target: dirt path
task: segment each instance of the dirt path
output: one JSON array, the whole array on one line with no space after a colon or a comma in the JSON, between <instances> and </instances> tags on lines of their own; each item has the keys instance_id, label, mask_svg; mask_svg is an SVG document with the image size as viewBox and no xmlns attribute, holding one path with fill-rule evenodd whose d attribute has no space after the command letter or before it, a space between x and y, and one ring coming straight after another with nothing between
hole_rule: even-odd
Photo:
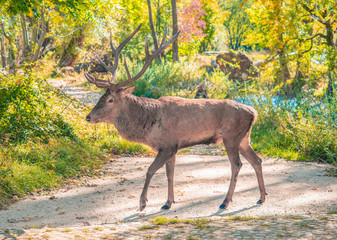
<instances>
[{"instance_id":1,"label":"dirt path","mask_svg":"<svg viewBox=\"0 0 337 240\"><path fill-rule=\"evenodd\" d=\"M109 164L105 165L100 178L80 180L85 184L70 184L48 195L36 196L29 196L8 207L8 209L0 211L0 237L18 236L23 239L105 239L134 239L142 239L152 237L156 239L206 239L212 237L216 239L248 237L261 232L260 238L270 239L283 237L288 238L296 237L311 238L322 236L333 239L337 233L336 215L327 215L328 211L337 211L337 178L328 176L325 170L329 165L312 163L294 162L269 158L263 160L263 171L268 195L264 205L256 205L259 195L255 173L246 160L240 172L233 201L227 210L221 211L217 208L223 200L229 184L230 174L230 166L227 156L217 155L221 152L217 146L199 147L192 150L183 150L181 153L190 155L178 155L175 176L175 194L176 202L170 211L160 211L160 207L165 203L167 195L167 184L165 170L161 168L153 178L149 190L149 199L145 214L139 214L138 209L139 199L147 169L154 157L124 157L112 159ZM168 218L186 219L205 218L214 220L206 228L193 225L174 226L168 225L153 227L149 221L158 216L164 216ZM145 225L150 227L145 232L141 227ZM239 223L232 219L240 215ZM191 153L212 154L210 155L192 155ZM223 236L224 231L233 235ZM48 226L41 229L34 229Z\"/></svg>"},{"instance_id":2,"label":"dirt path","mask_svg":"<svg viewBox=\"0 0 337 240\"><path fill-rule=\"evenodd\" d=\"M147 220L159 215L171 218L177 217L181 219L192 218L209 218L227 216L248 216L252 217L296 215L320 215L336 209L337 197L337 178L326 176L325 171L326 165L307 163L288 162L283 160L268 159L264 160L263 169L268 194L266 202L261 206L255 204L259 197L255 174L250 165L246 162L241 169L233 202L226 211L219 211L218 207L221 203L228 188L230 176L230 165L226 156L179 155L177 159L175 178L175 192L176 202L170 211L159 211L161 206L166 202L167 183L164 169L160 169L153 179L149 191L149 201L144 216L139 216L138 207L140 194L143 186L146 170L152 161L153 157L137 158L124 157L115 159L104 167L105 174L101 177L96 179L88 179L84 186L67 186L47 196L31 196L10 206L7 210L0 211L0 228L17 228L48 225L58 227L93 225L122 222L127 222Z\"/></svg>"}]
</instances>

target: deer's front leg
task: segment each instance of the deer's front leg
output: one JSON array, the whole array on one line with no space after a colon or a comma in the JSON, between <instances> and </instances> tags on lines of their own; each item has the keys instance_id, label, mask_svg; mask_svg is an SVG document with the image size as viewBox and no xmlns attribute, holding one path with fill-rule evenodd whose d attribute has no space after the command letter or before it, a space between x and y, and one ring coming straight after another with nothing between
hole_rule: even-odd
<instances>
[{"instance_id":1,"label":"deer's front leg","mask_svg":"<svg viewBox=\"0 0 337 240\"><path fill-rule=\"evenodd\" d=\"M174 155L167 161L166 166L166 173L168 181L168 198L166 203L165 204L161 209L166 210L170 209L172 204L173 202L174 204L174 192L173 187L174 171L176 156Z\"/></svg>"},{"instance_id":2,"label":"deer's front leg","mask_svg":"<svg viewBox=\"0 0 337 240\"><path fill-rule=\"evenodd\" d=\"M161 168L168 160L174 156L177 151L177 149L173 148L175 149L169 148L171 149L163 149L165 150L160 149L154 161L150 166L147 172L146 177L146 178L143 190L141 194L140 201L140 210L141 212L144 208L145 210L147 199L147 193L149 185L150 182L153 176L159 168Z\"/></svg>"}]
</instances>

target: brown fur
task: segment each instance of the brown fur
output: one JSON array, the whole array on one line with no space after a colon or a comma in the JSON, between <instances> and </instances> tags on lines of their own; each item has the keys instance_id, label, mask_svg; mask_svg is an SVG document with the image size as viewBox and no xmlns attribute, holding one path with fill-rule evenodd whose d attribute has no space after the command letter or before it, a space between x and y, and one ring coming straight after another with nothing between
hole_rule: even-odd
<instances>
[{"instance_id":1,"label":"brown fur","mask_svg":"<svg viewBox=\"0 0 337 240\"><path fill-rule=\"evenodd\" d=\"M232 168L232 176L229 190L221 208L226 208L231 200L235 187L238 173L242 164L239 157L239 151L252 165L256 172L260 190L260 203L264 202L266 193L264 185L262 173L261 160L250 146L250 133L253 125L257 118L257 112L252 107L230 100L202 99L186 99L175 97L163 97L156 100L147 98L137 97L131 94L135 86L114 90L108 89L88 116L87 121L91 123L103 122L115 125L121 136L128 140L149 145L153 150L158 151L158 155L149 168L140 201L140 210L145 209L147 198L147 191L151 178L157 170L166 164L166 168L169 186L168 193L168 199L163 208L168 209L174 201L173 190L173 178L175 159L175 155L178 149L199 144L224 143Z\"/></svg>"}]
</instances>

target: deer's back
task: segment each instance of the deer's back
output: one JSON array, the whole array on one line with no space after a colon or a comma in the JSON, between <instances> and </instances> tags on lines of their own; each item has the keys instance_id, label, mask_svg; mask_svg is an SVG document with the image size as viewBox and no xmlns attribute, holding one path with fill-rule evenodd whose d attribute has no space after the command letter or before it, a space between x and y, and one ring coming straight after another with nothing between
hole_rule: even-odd
<instances>
[{"instance_id":1,"label":"deer's back","mask_svg":"<svg viewBox=\"0 0 337 240\"><path fill-rule=\"evenodd\" d=\"M201 99L186 99L174 97L163 97L157 100L161 107L161 111L149 137L149 140L157 145L174 145L181 148L198 144L220 143L225 138L237 133L248 130L256 114L255 110L247 105L241 104L231 100Z\"/></svg>"}]
</instances>

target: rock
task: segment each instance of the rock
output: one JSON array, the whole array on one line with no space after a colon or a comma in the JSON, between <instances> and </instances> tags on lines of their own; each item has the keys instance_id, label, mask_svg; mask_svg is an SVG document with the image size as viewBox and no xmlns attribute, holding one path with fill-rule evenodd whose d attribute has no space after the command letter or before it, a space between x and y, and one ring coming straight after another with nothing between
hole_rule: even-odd
<instances>
[{"instance_id":1,"label":"rock","mask_svg":"<svg viewBox=\"0 0 337 240\"><path fill-rule=\"evenodd\" d=\"M220 54L216 57L216 61L221 71L226 75L228 75L229 80L237 80L241 82L247 81L250 77L257 77L258 73L257 69L253 66L253 62L248 58L248 56L241 52L235 53L230 51L226 53Z\"/></svg>"},{"instance_id":2,"label":"rock","mask_svg":"<svg viewBox=\"0 0 337 240\"><path fill-rule=\"evenodd\" d=\"M62 74L71 75L73 75L75 71L73 67L69 66L62 68L61 71Z\"/></svg>"}]
</instances>

